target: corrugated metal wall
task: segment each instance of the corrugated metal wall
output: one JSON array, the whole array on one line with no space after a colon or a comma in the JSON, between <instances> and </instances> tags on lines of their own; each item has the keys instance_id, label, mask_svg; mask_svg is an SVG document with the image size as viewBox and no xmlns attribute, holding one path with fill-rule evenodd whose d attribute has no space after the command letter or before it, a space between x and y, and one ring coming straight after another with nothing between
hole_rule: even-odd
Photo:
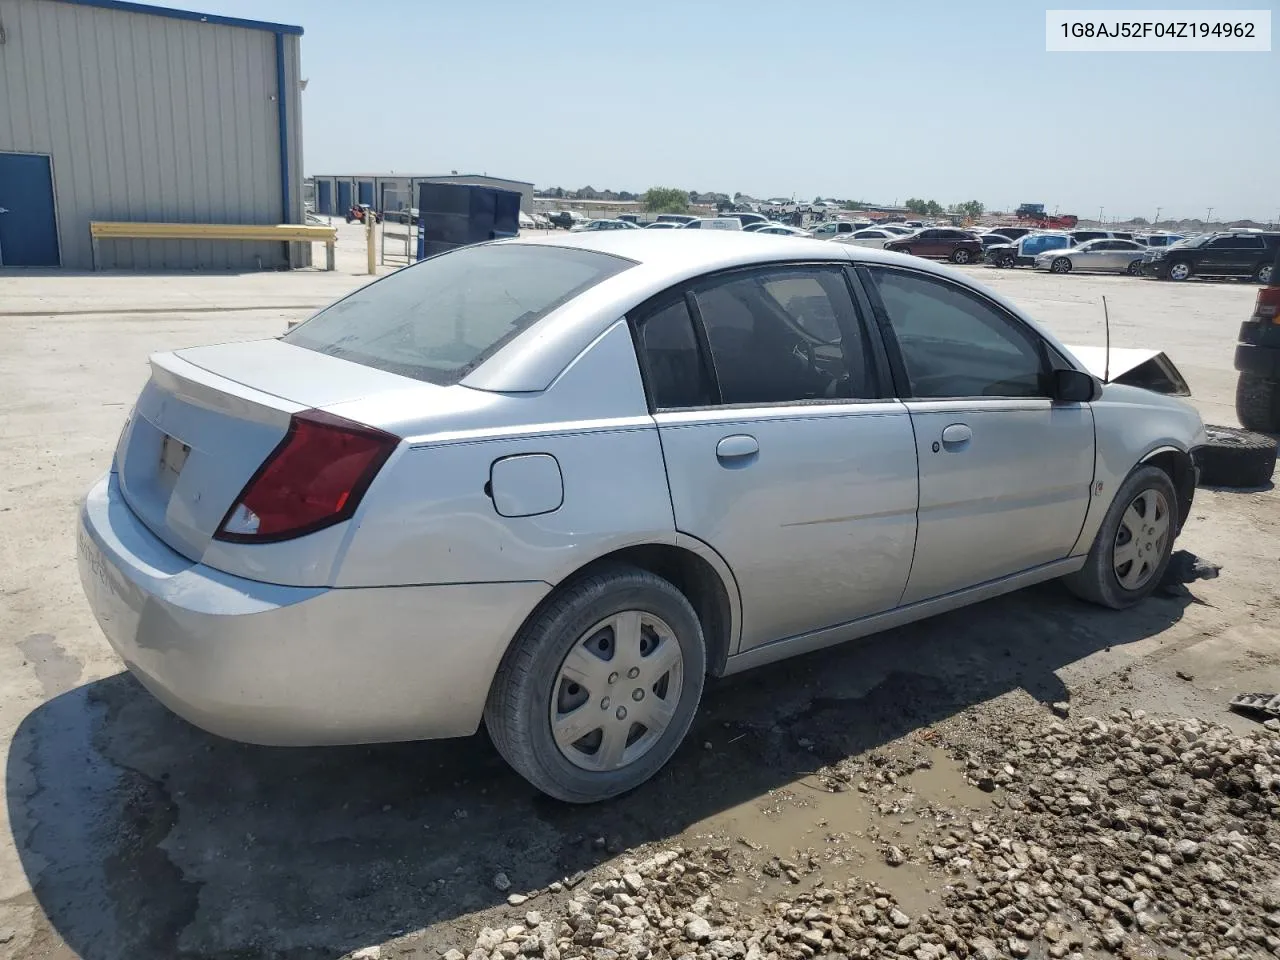
<instances>
[{"instance_id":1,"label":"corrugated metal wall","mask_svg":"<svg viewBox=\"0 0 1280 960\"><path fill-rule=\"evenodd\" d=\"M279 223L282 217L275 33L267 31L84 6L52 0L0 0L0 19L7 37L0 49L0 150L51 154L63 267L90 268L91 252L88 224L91 219L181 222ZM101 241L101 266L144 269L181 268L238 269L284 265L284 244L179 241ZM302 222L301 98L299 88L299 36L284 35L288 123L291 221Z\"/></svg>"}]
</instances>

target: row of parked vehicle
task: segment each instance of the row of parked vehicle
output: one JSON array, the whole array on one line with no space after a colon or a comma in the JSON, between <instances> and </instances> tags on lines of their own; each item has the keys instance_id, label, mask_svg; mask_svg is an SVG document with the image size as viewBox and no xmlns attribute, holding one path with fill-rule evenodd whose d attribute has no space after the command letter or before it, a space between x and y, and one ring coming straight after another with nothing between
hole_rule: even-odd
<instances>
[{"instance_id":1,"label":"row of parked vehicle","mask_svg":"<svg viewBox=\"0 0 1280 960\"><path fill-rule=\"evenodd\" d=\"M1066 231L1007 226L980 232L962 228L924 225L919 222L889 223L843 220L822 221L807 230L769 220L765 215L749 212L734 212L715 217L663 214L651 223L640 224L636 216L565 223L573 231L652 229L721 229L815 238L967 264L983 262L996 268L1030 267L1058 274L1077 272L1110 272L1180 281L1196 276L1237 277L1264 283L1271 281L1272 264L1280 245L1280 232L1238 229L1191 236L1166 232L1139 233L1091 229Z\"/></svg>"}]
</instances>

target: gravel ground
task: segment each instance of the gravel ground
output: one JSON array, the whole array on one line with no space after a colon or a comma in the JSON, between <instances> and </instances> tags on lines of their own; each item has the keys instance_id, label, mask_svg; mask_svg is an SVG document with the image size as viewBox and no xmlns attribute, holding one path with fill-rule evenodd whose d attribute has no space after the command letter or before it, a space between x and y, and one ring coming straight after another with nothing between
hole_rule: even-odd
<instances>
[{"instance_id":1,"label":"gravel ground","mask_svg":"<svg viewBox=\"0 0 1280 960\"><path fill-rule=\"evenodd\" d=\"M839 760L814 774L834 794L855 789L874 798L876 814L864 828L890 869L921 862L937 875L941 896L934 907L918 914L900 904L892 879L874 883L843 873L842 835L830 832L814 847L764 858L749 841L727 838L624 860L585 877L566 895L563 882L508 898L512 907L538 906L506 925L481 928L468 951L444 949L446 960L671 958L785 960L827 956L860 957L905 956L920 960L973 957L1187 956L1227 960L1280 952L1280 721L1247 736L1196 719L1160 720L1128 709L1104 719L1056 720L1042 712L983 725L980 741L971 745L961 730L943 759L992 800L990 810L979 816L942 804L915 810L913 775L938 763L924 753ZM910 842L892 842L901 825L917 825L926 822ZM744 884L765 895L741 899Z\"/></svg>"}]
</instances>

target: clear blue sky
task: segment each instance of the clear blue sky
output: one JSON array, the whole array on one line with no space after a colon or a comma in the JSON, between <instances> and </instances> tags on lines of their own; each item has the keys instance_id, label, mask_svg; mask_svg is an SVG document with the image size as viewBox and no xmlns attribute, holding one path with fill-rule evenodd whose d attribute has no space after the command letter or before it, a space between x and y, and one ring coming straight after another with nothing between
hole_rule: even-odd
<instances>
[{"instance_id":1,"label":"clear blue sky","mask_svg":"<svg viewBox=\"0 0 1280 960\"><path fill-rule=\"evenodd\" d=\"M208 0L192 9L303 25L305 172L483 172L553 186L642 191L652 185L767 195L858 197L884 203L916 195L948 203L977 198L993 209L1031 201L1093 219L1103 206L1106 216L1200 217L1274 219L1280 207L1280 44L1271 53L1091 54L1045 53L1045 7L1170 8L1174 1L1106 4L1004 0L786 0L583 2L572 0ZM1197 1L1184 8L1266 8L1280 30L1275 0Z\"/></svg>"}]
</instances>

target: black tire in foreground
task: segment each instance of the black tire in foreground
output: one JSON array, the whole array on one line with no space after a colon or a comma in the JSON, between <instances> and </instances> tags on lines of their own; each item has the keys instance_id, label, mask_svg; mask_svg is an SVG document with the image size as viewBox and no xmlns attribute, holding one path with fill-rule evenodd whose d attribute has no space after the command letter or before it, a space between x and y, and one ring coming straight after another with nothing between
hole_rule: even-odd
<instances>
[{"instance_id":1,"label":"black tire in foreground","mask_svg":"<svg viewBox=\"0 0 1280 960\"><path fill-rule=\"evenodd\" d=\"M1255 374L1241 373L1238 378L1235 403L1237 415L1242 425L1248 430L1272 433L1280 431L1280 380L1269 379Z\"/></svg>"},{"instance_id":2,"label":"black tire in foreground","mask_svg":"<svg viewBox=\"0 0 1280 960\"><path fill-rule=\"evenodd\" d=\"M1208 442L1196 451L1195 456L1200 472L1199 483L1205 486L1248 488L1265 486L1271 479L1275 469L1277 454L1277 441L1266 435L1248 430L1220 426L1206 425Z\"/></svg>"},{"instance_id":3,"label":"black tire in foreground","mask_svg":"<svg viewBox=\"0 0 1280 960\"><path fill-rule=\"evenodd\" d=\"M1113 609L1125 609L1145 599L1161 582L1171 554L1173 542L1180 526L1176 491L1169 475L1156 466L1139 465L1122 483L1101 525L1083 568L1063 578L1065 586L1078 597Z\"/></svg>"},{"instance_id":4,"label":"black tire in foreground","mask_svg":"<svg viewBox=\"0 0 1280 960\"><path fill-rule=\"evenodd\" d=\"M499 666L485 707L485 724L496 749L513 768L543 793L569 803L591 803L612 798L645 783L667 763L688 732L700 700L706 674L706 650L699 620L687 598L671 582L634 566L619 564L601 568L563 584L520 630ZM603 751L608 730L626 722L655 696L665 702L662 727L635 759L593 770L588 751L599 727L599 751ZM670 684L647 686L642 668L645 643L640 644L640 659L630 658L614 628L611 650L607 622L616 617L644 617L670 631L658 645L679 667L666 674ZM558 744L552 724L586 709L580 729L588 731L580 738L572 732L578 746ZM626 737L627 751L648 732L632 723ZM563 707L565 690L586 702ZM605 665L602 673L595 670L601 664L582 660L583 648ZM588 662L593 681L570 666ZM661 643L675 643L679 651L662 648Z\"/></svg>"}]
</instances>

